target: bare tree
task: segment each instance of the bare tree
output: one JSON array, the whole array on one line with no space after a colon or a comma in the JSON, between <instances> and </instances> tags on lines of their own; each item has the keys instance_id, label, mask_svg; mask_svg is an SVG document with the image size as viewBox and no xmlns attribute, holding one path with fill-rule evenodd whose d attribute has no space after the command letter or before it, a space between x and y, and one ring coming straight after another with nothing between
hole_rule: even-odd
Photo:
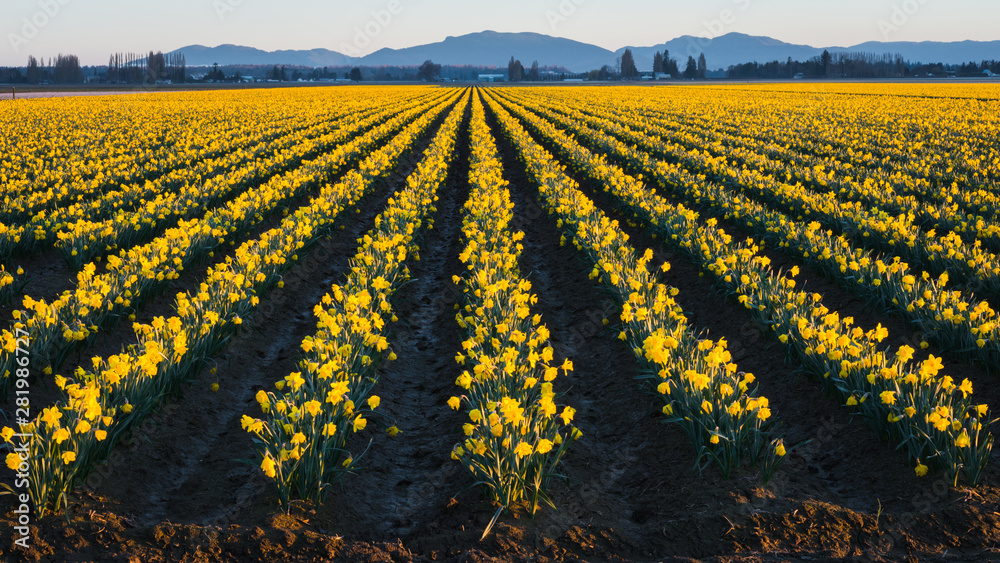
<instances>
[{"instance_id":1,"label":"bare tree","mask_svg":"<svg viewBox=\"0 0 1000 563\"><path fill-rule=\"evenodd\" d=\"M418 69L417 78L430 82L441 75L442 65L433 63L429 58Z\"/></svg>"}]
</instances>

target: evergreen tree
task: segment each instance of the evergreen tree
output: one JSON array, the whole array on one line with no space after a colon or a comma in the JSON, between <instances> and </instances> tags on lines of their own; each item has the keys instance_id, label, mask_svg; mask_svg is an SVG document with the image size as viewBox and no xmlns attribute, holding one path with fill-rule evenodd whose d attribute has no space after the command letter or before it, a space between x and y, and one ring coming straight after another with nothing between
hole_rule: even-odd
<instances>
[{"instance_id":1,"label":"evergreen tree","mask_svg":"<svg viewBox=\"0 0 1000 563\"><path fill-rule=\"evenodd\" d=\"M639 74L635 64L633 55L630 49L626 49L621 58L621 67L620 72L623 79L629 80L633 80L637 78Z\"/></svg>"},{"instance_id":2,"label":"evergreen tree","mask_svg":"<svg viewBox=\"0 0 1000 563\"><path fill-rule=\"evenodd\" d=\"M697 63L695 59L691 56L689 56L684 73L684 77L688 79L693 79L697 78L698 74Z\"/></svg>"},{"instance_id":3,"label":"evergreen tree","mask_svg":"<svg viewBox=\"0 0 1000 563\"><path fill-rule=\"evenodd\" d=\"M41 82L41 73L37 59L29 54L26 72L27 80L29 84L37 84Z\"/></svg>"},{"instance_id":4,"label":"evergreen tree","mask_svg":"<svg viewBox=\"0 0 1000 563\"><path fill-rule=\"evenodd\" d=\"M512 82L518 82L524 80L524 70L523 66L519 60L515 60L513 56L512 56L508 65L508 80Z\"/></svg>"},{"instance_id":5,"label":"evergreen tree","mask_svg":"<svg viewBox=\"0 0 1000 563\"><path fill-rule=\"evenodd\" d=\"M663 58L664 72L670 75L674 78L680 78L680 73L676 59L670 58L668 50L664 50L663 54Z\"/></svg>"}]
</instances>

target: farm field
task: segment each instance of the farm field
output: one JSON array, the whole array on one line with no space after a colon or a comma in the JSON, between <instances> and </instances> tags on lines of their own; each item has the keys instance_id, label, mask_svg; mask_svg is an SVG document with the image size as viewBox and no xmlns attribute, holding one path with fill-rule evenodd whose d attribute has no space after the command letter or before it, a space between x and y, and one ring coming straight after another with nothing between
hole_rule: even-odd
<instances>
[{"instance_id":1,"label":"farm field","mask_svg":"<svg viewBox=\"0 0 1000 563\"><path fill-rule=\"evenodd\" d=\"M1 495L0 558L6 561L469 561L786 561L1000 561L1000 465L993 449L1000 392L1000 86L988 84L784 83L751 85L515 87L366 86L165 93L0 102L0 387L5 465L0 483L30 497L32 550L16 547L20 500Z\"/></svg>"}]
</instances>

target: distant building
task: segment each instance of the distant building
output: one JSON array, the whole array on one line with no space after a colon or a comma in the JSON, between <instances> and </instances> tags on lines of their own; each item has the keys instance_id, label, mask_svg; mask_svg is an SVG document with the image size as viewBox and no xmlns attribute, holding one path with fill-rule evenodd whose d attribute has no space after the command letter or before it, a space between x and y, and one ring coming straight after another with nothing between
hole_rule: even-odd
<instances>
[{"instance_id":1,"label":"distant building","mask_svg":"<svg viewBox=\"0 0 1000 563\"><path fill-rule=\"evenodd\" d=\"M672 75L667 73L654 73L652 77L656 80L668 79L672 79Z\"/></svg>"},{"instance_id":2,"label":"distant building","mask_svg":"<svg viewBox=\"0 0 1000 563\"><path fill-rule=\"evenodd\" d=\"M998 75L994 73L989 69L985 69L983 72L984 75L988 77L993 77L998 76Z\"/></svg>"},{"instance_id":3,"label":"distant building","mask_svg":"<svg viewBox=\"0 0 1000 563\"><path fill-rule=\"evenodd\" d=\"M581 78L567 78L562 81L564 82L582 82L585 80Z\"/></svg>"},{"instance_id":4,"label":"distant building","mask_svg":"<svg viewBox=\"0 0 1000 563\"><path fill-rule=\"evenodd\" d=\"M504 81L505 75L501 74L478 74L478 80L482 82L495 82Z\"/></svg>"}]
</instances>

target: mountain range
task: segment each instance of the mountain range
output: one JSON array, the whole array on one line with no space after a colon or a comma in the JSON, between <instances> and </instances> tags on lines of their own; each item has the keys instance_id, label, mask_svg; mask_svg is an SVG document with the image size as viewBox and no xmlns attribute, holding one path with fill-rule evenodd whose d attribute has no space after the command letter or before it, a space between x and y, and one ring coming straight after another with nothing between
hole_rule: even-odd
<instances>
[{"instance_id":1,"label":"mountain range","mask_svg":"<svg viewBox=\"0 0 1000 563\"><path fill-rule=\"evenodd\" d=\"M825 49L831 52L857 52L901 54L906 61L954 64L1000 58L1000 41L916 42L868 42L850 46L815 47L788 43L768 37L729 33L711 39L685 35L657 45L623 47L615 51L573 40L535 33L513 33L485 31L455 37L450 36L439 42L398 49L384 48L359 58L326 49L265 51L255 48L228 44L212 47L193 45L178 49L172 53L184 53L188 66L233 65L283 65L316 67L331 66L417 66L429 59L439 64L505 67L512 55L526 67L536 60L543 66L562 66L574 72L581 72L613 64L626 48L631 49L639 70L651 70L654 53L667 49L683 68L688 56L696 57L704 52L709 69L724 69L738 63L793 59L804 60L821 54Z\"/></svg>"}]
</instances>

